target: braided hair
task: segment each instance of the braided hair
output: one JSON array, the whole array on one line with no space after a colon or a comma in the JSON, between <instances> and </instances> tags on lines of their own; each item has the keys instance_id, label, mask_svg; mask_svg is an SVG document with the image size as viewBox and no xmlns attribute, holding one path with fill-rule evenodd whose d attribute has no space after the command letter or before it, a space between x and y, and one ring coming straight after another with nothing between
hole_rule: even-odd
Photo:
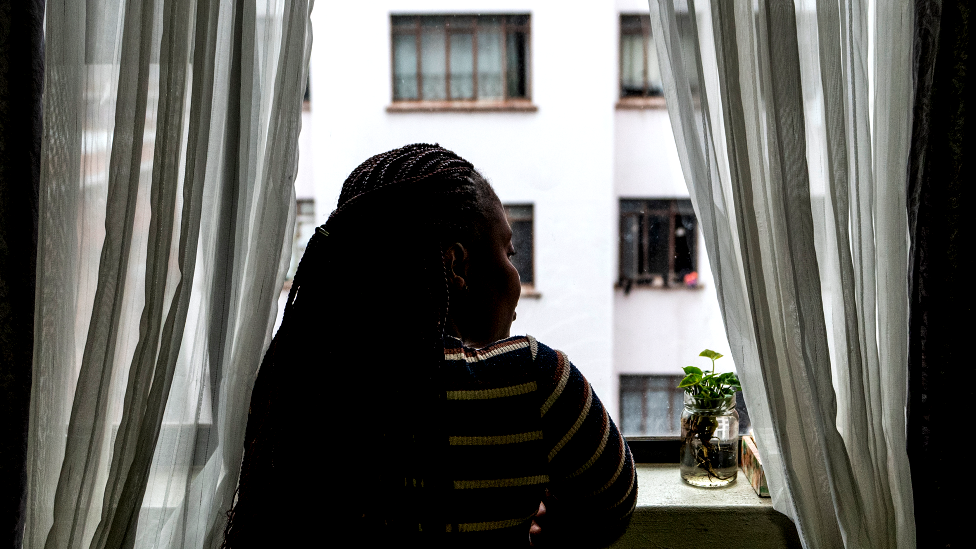
<instances>
[{"instance_id":1,"label":"braided hair","mask_svg":"<svg viewBox=\"0 0 976 549\"><path fill-rule=\"evenodd\" d=\"M253 390L245 436L245 451L236 499L224 533L224 547L282 546L282 526L269 518L286 512L292 528L325 519L337 528L358 530L375 538L403 539L403 535L429 536L435 524L443 525L439 494L451 487L437 472L444 469L439 460L448 441L434 429L437 405L444 396L436 379L444 359L443 340L450 304L450 290L443 251L455 242L467 244L484 237L494 191L468 161L435 144L413 144L371 157L350 173L343 186L336 209L310 239L292 282L281 325L263 360ZM332 511L314 511L323 498L331 503Z\"/></svg>"}]
</instances>

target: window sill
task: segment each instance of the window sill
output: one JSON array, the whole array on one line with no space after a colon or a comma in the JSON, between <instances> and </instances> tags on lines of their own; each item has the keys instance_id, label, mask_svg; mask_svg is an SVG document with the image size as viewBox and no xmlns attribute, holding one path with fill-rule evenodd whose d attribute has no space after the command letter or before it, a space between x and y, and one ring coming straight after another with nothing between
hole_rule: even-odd
<instances>
[{"instance_id":1,"label":"window sill","mask_svg":"<svg viewBox=\"0 0 976 549\"><path fill-rule=\"evenodd\" d=\"M697 488L687 485L680 479L679 466L675 464L637 464L637 471L639 491L636 509L629 528L612 547L618 549L654 546L677 548L699 549L706 546L722 547L779 548L801 548L796 528L790 519L773 509L770 498L759 498L749 484L741 478L728 487L708 489Z\"/></svg>"},{"instance_id":2,"label":"window sill","mask_svg":"<svg viewBox=\"0 0 976 549\"><path fill-rule=\"evenodd\" d=\"M521 285L521 291L520 298L525 298L540 299L542 296L541 292L537 291L533 286L529 285Z\"/></svg>"},{"instance_id":3,"label":"window sill","mask_svg":"<svg viewBox=\"0 0 976 549\"><path fill-rule=\"evenodd\" d=\"M693 286L689 286L682 284L675 284L670 286L647 284L632 284L629 289L623 284L617 281L614 285L614 290L622 290L626 293L636 290L674 291L696 291L703 290L705 285L701 283L698 283Z\"/></svg>"},{"instance_id":4,"label":"window sill","mask_svg":"<svg viewBox=\"0 0 976 549\"><path fill-rule=\"evenodd\" d=\"M654 96L652 97L628 97L619 99L615 106L619 110L633 110L656 109L663 109L667 107L664 96Z\"/></svg>"},{"instance_id":5,"label":"window sill","mask_svg":"<svg viewBox=\"0 0 976 549\"><path fill-rule=\"evenodd\" d=\"M502 101L395 101L385 109L390 113L437 112L536 112L539 108L528 100L514 100Z\"/></svg>"}]
</instances>

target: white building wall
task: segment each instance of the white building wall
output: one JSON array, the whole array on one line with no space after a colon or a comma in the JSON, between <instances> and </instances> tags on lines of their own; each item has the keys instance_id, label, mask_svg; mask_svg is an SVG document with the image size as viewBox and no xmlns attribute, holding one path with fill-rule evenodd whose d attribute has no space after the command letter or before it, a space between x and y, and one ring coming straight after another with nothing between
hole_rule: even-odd
<instances>
[{"instance_id":1,"label":"white building wall","mask_svg":"<svg viewBox=\"0 0 976 549\"><path fill-rule=\"evenodd\" d=\"M709 362L697 354L707 347L728 356L717 363L717 369L727 371L734 369L716 296L716 291L702 236L699 231L698 257L699 289L633 288L627 295L619 288L614 293L614 362L616 374L657 374L680 375L682 365L707 366ZM651 108L641 110L621 109L615 110L614 149L614 191L617 198L688 198L689 193L681 170L667 108ZM647 0L615 0L617 12L627 14L647 13ZM619 260L618 251L614 250L614 265L616 270Z\"/></svg>"},{"instance_id":2,"label":"white building wall","mask_svg":"<svg viewBox=\"0 0 976 549\"><path fill-rule=\"evenodd\" d=\"M709 348L729 356L729 348L717 300L715 286L700 230L697 250L698 258L699 287L695 289L678 288L672 289L635 287L627 294L617 288L614 297L614 364L616 374L657 374L680 375L682 365L707 366L710 362L697 356L702 349ZM614 177L615 194L619 198L687 198L689 194L681 171L667 109L661 108L638 110L619 109L615 112ZM734 367L730 357L718 362L717 369L730 372ZM614 266L618 266L619 256L614 256Z\"/></svg>"},{"instance_id":3,"label":"white building wall","mask_svg":"<svg viewBox=\"0 0 976 549\"><path fill-rule=\"evenodd\" d=\"M542 297L521 299L513 332L532 334L546 344L564 351L589 379L612 415L618 415L618 373L670 372L693 359L704 346L727 351L702 244L699 249L703 290L634 290L625 296L613 287L617 277L618 197L687 197L665 109L622 112L614 108L618 94L619 13L647 10L645 1L567 3L555 0L464 1L426 0L372 0L368 2L318 2L312 16L314 35L311 63L311 114L304 131L310 133L311 154L302 153L302 163L312 162L317 223L323 223L335 205L342 183L351 170L371 155L413 142L436 142L468 159L488 178L503 202L534 204L535 288ZM389 113L386 109L392 99L390 13L466 13L531 13L530 97L538 112L481 112Z\"/></svg>"}]
</instances>

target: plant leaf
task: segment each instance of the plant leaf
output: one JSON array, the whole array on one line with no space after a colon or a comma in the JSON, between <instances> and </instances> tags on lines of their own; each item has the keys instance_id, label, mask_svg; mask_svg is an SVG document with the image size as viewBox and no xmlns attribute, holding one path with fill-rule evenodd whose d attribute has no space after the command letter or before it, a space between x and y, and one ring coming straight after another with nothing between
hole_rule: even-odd
<instances>
[{"instance_id":1,"label":"plant leaf","mask_svg":"<svg viewBox=\"0 0 976 549\"><path fill-rule=\"evenodd\" d=\"M701 380L701 375L692 374L686 375L679 384L677 388L686 388L694 386L699 384Z\"/></svg>"},{"instance_id":2,"label":"plant leaf","mask_svg":"<svg viewBox=\"0 0 976 549\"><path fill-rule=\"evenodd\" d=\"M701 352L699 356L706 357L715 360L724 356L720 353L713 351L709 349L706 349Z\"/></svg>"},{"instance_id":3,"label":"plant leaf","mask_svg":"<svg viewBox=\"0 0 976 549\"><path fill-rule=\"evenodd\" d=\"M698 376L702 376L703 374L702 370L694 366L687 366L683 368L683 370L686 374L697 374Z\"/></svg>"},{"instance_id":4,"label":"plant leaf","mask_svg":"<svg viewBox=\"0 0 976 549\"><path fill-rule=\"evenodd\" d=\"M735 374L730 372L726 373L723 373L718 376L718 381L723 384L730 385L736 383Z\"/></svg>"}]
</instances>

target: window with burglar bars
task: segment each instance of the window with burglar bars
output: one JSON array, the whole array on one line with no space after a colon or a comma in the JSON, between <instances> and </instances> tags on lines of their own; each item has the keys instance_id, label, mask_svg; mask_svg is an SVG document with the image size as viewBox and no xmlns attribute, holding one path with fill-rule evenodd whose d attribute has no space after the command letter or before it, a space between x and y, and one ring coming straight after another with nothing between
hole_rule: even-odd
<instances>
[{"instance_id":1,"label":"window with burglar bars","mask_svg":"<svg viewBox=\"0 0 976 549\"><path fill-rule=\"evenodd\" d=\"M620 375L620 384L621 430L624 435L637 436L680 436L680 416L683 409L683 390L676 388L683 376L659 375Z\"/></svg>"},{"instance_id":2,"label":"window with burglar bars","mask_svg":"<svg viewBox=\"0 0 976 549\"><path fill-rule=\"evenodd\" d=\"M517 15L392 15L393 98L395 102L414 101L500 101L529 99L529 14Z\"/></svg>"},{"instance_id":3,"label":"window with burglar bars","mask_svg":"<svg viewBox=\"0 0 976 549\"><path fill-rule=\"evenodd\" d=\"M697 222L690 199L620 199L620 285L629 290L633 284L655 287L696 287L698 282L697 263Z\"/></svg>"},{"instance_id":4,"label":"window with burglar bars","mask_svg":"<svg viewBox=\"0 0 976 549\"><path fill-rule=\"evenodd\" d=\"M620 375L620 429L625 436L680 436L680 418L684 404L684 390L677 387L683 375ZM741 391L736 393L736 410L739 415L739 434L751 434L751 419Z\"/></svg>"},{"instance_id":5,"label":"window with burglar bars","mask_svg":"<svg viewBox=\"0 0 976 549\"><path fill-rule=\"evenodd\" d=\"M516 254L512 258L512 262L519 272L521 282L523 286L534 286L534 245L533 222L533 207L530 203L526 205L504 205L508 220L512 230L512 241Z\"/></svg>"},{"instance_id":6,"label":"window with burglar bars","mask_svg":"<svg viewBox=\"0 0 976 549\"><path fill-rule=\"evenodd\" d=\"M663 95L663 87L655 45L651 35L649 15L620 15L620 98L639 97L655 97Z\"/></svg>"}]
</instances>

